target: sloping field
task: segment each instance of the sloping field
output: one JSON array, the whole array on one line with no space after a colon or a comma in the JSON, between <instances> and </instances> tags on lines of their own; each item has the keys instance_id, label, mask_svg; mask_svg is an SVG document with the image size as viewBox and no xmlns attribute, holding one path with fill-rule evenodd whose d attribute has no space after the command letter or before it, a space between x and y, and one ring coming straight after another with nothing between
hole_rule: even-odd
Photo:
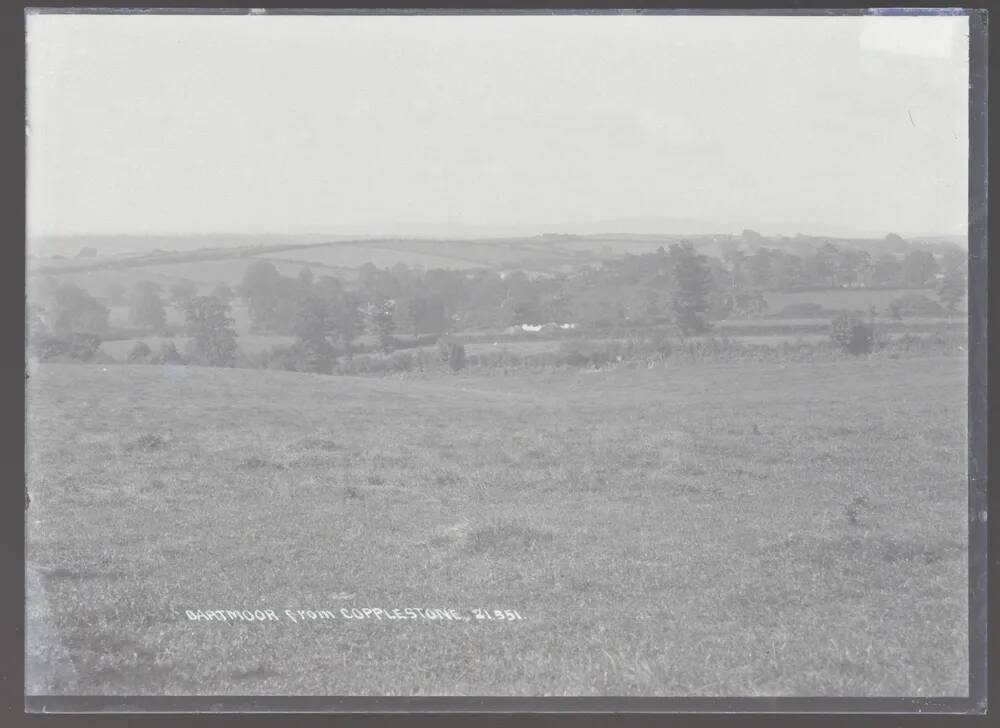
<instances>
[{"instance_id":1,"label":"sloping field","mask_svg":"<svg viewBox=\"0 0 1000 728\"><path fill-rule=\"evenodd\" d=\"M351 268L357 268L367 263L371 263L380 268L390 268L400 262L409 266L421 266L429 268L459 269L481 267L481 265L463 258L461 259L418 250L398 250L380 245L365 242L348 244L341 243L290 250L281 252L281 259L290 262L313 263L329 266ZM270 257L266 253L261 257Z\"/></svg>"},{"instance_id":2,"label":"sloping field","mask_svg":"<svg viewBox=\"0 0 1000 728\"><path fill-rule=\"evenodd\" d=\"M818 304L829 310L853 310L866 311L874 305L877 314L884 314L886 308L892 300L910 294L918 294L926 296L932 300L937 301L936 291L929 289L886 289L864 288L849 288L845 289L830 289L807 291L781 292L766 292L764 296L768 304L768 314L778 314L783 307L794 304L813 303Z\"/></svg>"},{"instance_id":3,"label":"sloping field","mask_svg":"<svg viewBox=\"0 0 1000 728\"><path fill-rule=\"evenodd\" d=\"M241 370L138 366L43 365L32 371L28 386L28 576L27 672L30 692L119 694L794 695L966 695L967 689L965 362L956 358L775 366L712 366L506 376L366 379ZM190 621L186 610L275 610L277 621ZM461 619L377 619L374 614L417 608L454 609ZM476 610L515 610L521 619L476 619Z\"/></svg>"}]
</instances>

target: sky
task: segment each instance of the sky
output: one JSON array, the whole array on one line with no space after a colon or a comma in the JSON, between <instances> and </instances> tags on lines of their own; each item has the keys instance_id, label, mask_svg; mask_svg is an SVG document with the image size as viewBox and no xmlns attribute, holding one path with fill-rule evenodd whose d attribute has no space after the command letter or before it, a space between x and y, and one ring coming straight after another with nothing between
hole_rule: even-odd
<instances>
[{"instance_id":1,"label":"sky","mask_svg":"<svg viewBox=\"0 0 1000 728\"><path fill-rule=\"evenodd\" d=\"M402 233L440 227L488 232L558 225L575 232L602 221L639 228L690 220L772 234L829 234L843 228L883 235L965 234L967 215L968 131L968 21L967 17L431 16L103 15L31 14L27 24L28 235L247 233Z\"/></svg>"}]
</instances>

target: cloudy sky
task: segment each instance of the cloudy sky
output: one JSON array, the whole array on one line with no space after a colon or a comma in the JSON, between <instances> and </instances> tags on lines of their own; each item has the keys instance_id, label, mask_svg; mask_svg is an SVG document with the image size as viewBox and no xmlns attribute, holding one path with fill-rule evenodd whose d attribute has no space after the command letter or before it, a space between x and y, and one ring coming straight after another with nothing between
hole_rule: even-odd
<instances>
[{"instance_id":1,"label":"cloudy sky","mask_svg":"<svg viewBox=\"0 0 1000 728\"><path fill-rule=\"evenodd\" d=\"M700 220L726 227L772 226L760 232L832 234L841 229L909 235L964 233L967 214L967 17L790 18L633 16L375 17L31 15L28 20L28 222L31 235L86 233L379 233L426 225L472 225L490 230L558 224L578 229L601 220Z\"/></svg>"}]
</instances>

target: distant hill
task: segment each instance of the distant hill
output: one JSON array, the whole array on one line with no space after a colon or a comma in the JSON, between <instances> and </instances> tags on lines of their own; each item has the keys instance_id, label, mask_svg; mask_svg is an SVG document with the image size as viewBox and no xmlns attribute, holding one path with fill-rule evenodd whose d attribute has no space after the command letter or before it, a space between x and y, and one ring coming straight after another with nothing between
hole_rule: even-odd
<instances>
[{"instance_id":1,"label":"distant hill","mask_svg":"<svg viewBox=\"0 0 1000 728\"><path fill-rule=\"evenodd\" d=\"M737 225L690 219L646 218L620 218L586 223L562 224L493 226L417 223L386 226L386 229L364 234L351 234L345 230L335 230L325 233L198 234L121 235L99 234L30 237L27 254L35 258L50 258L56 255L71 259L87 249L96 250L98 256L142 255L160 251L187 251L265 246L312 245L328 242L356 241L386 239L441 241L509 241L514 238L536 240L540 237L555 236L562 238L592 239L598 237L620 240L647 240L655 238L667 241L687 237L722 239L740 235L745 230L755 231L766 239L762 244L783 247L792 239L808 244L815 240L855 240L867 245L885 238L890 231L876 233L843 227L826 229L822 226L808 223L773 223L752 221ZM967 247L966 237L952 234L911 236L907 242L935 246L945 242Z\"/></svg>"}]
</instances>

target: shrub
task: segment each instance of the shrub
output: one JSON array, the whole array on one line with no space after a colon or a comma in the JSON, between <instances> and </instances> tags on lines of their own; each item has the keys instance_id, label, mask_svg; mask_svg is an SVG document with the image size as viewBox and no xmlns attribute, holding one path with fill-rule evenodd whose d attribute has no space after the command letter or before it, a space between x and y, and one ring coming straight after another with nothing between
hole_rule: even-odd
<instances>
[{"instance_id":1,"label":"shrub","mask_svg":"<svg viewBox=\"0 0 1000 728\"><path fill-rule=\"evenodd\" d=\"M183 364L184 360L173 341L168 341L162 343L159 349L153 356L153 363L158 364Z\"/></svg>"},{"instance_id":2,"label":"shrub","mask_svg":"<svg viewBox=\"0 0 1000 728\"><path fill-rule=\"evenodd\" d=\"M40 337L34 345L35 352L39 360L44 362L53 361L79 361L88 362L94 359L101 344L101 338L95 334L87 333L53 334Z\"/></svg>"},{"instance_id":3,"label":"shrub","mask_svg":"<svg viewBox=\"0 0 1000 728\"><path fill-rule=\"evenodd\" d=\"M906 294L891 301L887 308L887 313L894 318L913 317L937 317L944 316L948 313L946 309L934 300L922 294Z\"/></svg>"},{"instance_id":4,"label":"shrub","mask_svg":"<svg viewBox=\"0 0 1000 728\"><path fill-rule=\"evenodd\" d=\"M277 345L262 350L256 357L256 362L259 367L273 370L296 371L305 371L306 362L302 350L294 345Z\"/></svg>"},{"instance_id":5,"label":"shrub","mask_svg":"<svg viewBox=\"0 0 1000 728\"><path fill-rule=\"evenodd\" d=\"M801 318L822 317L830 314L830 312L820 304L808 302L785 305L778 313L778 317L783 318Z\"/></svg>"},{"instance_id":6,"label":"shrub","mask_svg":"<svg viewBox=\"0 0 1000 728\"><path fill-rule=\"evenodd\" d=\"M388 366L395 372L407 372L412 371L415 367L415 358L411 352L407 351L397 351L387 357Z\"/></svg>"},{"instance_id":7,"label":"shrub","mask_svg":"<svg viewBox=\"0 0 1000 728\"><path fill-rule=\"evenodd\" d=\"M831 323L831 338L842 350L855 356L870 353L874 345L874 328L872 324L864 321L855 315L844 313L834 318Z\"/></svg>"},{"instance_id":8,"label":"shrub","mask_svg":"<svg viewBox=\"0 0 1000 728\"><path fill-rule=\"evenodd\" d=\"M466 354L464 345L459 342L443 339L438 340L438 348L439 356L443 363L447 364L449 368L452 372L457 372L465 368L466 362Z\"/></svg>"},{"instance_id":9,"label":"shrub","mask_svg":"<svg viewBox=\"0 0 1000 728\"><path fill-rule=\"evenodd\" d=\"M149 360L152 354L152 351L148 345L143 342L139 341L132 347L127 356L127 363L149 363Z\"/></svg>"},{"instance_id":10,"label":"shrub","mask_svg":"<svg viewBox=\"0 0 1000 728\"><path fill-rule=\"evenodd\" d=\"M561 344L556 353L556 362L567 366L580 367L587 366L590 361L591 349L585 342L573 342Z\"/></svg>"}]
</instances>

